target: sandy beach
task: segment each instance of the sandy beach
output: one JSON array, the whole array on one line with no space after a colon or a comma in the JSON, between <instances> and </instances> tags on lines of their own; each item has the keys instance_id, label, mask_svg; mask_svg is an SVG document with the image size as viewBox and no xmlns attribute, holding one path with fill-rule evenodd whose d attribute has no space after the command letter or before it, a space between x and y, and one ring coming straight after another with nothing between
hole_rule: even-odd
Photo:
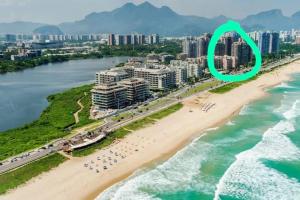
<instances>
[{"instance_id":1,"label":"sandy beach","mask_svg":"<svg viewBox=\"0 0 300 200\"><path fill-rule=\"evenodd\" d=\"M265 89L274 86L290 79L290 75L294 73L300 73L300 60L293 63L289 64L262 76L255 80L224 94L212 94L208 92L197 95L184 100L184 107L179 111L159 121L153 125L133 133L105 149L98 151L91 155L83 158L73 158L62 164L58 167L33 179L26 184L0 197L0 200L14 200L18 199L27 200L37 199L48 200L59 200L72 199L77 200L94 199L105 189L115 183L127 177L140 168L155 164L164 160L170 157L185 145L194 139L204 133L206 129L221 125L230 119L230 117L238 113L241 108L249 103L266 95Z\"/></svg>"}]
</instances>

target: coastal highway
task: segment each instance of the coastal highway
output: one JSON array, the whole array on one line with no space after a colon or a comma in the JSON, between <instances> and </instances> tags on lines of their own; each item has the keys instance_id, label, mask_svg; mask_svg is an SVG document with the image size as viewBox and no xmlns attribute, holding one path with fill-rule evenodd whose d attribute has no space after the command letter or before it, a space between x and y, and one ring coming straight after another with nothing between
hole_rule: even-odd
<instances>
[{"instance_id":1,"label":"coastal highway","mask_svg":"<svg viewBox=\"0 0 300 200\"><path fill-rule=\"evenodd\" d=\"M61 150L58 146L53 145L48 145L47 149L46 147L34 150L28 153L24 153L9 159L0 163L0 174L4 173L22 166L44 157L52 153L57 152ZM163 105L158 105L156 108L140 113L138 111L134 111L136 115L135 117L118 122L113 121L109 119L106 124L101 126L108 130L112 131L138 120L148 116L154 113L164 109L177 103L182 101L183 99L176 98L181 94L187 91L189 87L185 87L170 94L168 98L173 100ZM293 58L286 58L276 62L267 65L267 66L263 67L262 71L267 71L288 63L292 62L300 58L300 54L296 54ZM229 83L223 83L213 88L210 88L204 91L200 92L201 93L211 89L218 88ZM202 84L204 82L209 82L215 79L208 79L196 84L195 86ZM190 97L185 97L188 98Z\"/></svg>"},{"instance_id":2,"label":"coastal highway","mask_svg":"<svg viewBox=\"0 0 300 200\"><path fill-rule=\"evenodd\" d=\"M1 174L19 167L27 164L44 157L58 151L59 150L58 147L52 146L54 147L51 147L43 149L43 148L27 153L22 154L17 157L11 158L13 159L8 160L0 165L0 174Z\"/></svg>"}]
</instances>

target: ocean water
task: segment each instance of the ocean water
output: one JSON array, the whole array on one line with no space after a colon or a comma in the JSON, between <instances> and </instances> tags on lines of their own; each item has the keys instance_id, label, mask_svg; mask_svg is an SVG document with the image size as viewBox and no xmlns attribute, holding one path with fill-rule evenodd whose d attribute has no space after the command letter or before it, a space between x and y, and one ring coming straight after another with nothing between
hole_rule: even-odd
<instances>
[{"instance_id":1,"label":"ocean water","mask_svg":"<svg viewBox=\"0 0 300 200\"><path fill-rule=\"evenodd\" d=\"M295 75L293 80L268 90L268 96L244 107L241 112L225 125L216 129L211 129L204 135L196 139L168 160L151 168L139 170L127 179L109 188L98 196L97 200L300 200L300 75Z\"/></svg>"}]
</instances>

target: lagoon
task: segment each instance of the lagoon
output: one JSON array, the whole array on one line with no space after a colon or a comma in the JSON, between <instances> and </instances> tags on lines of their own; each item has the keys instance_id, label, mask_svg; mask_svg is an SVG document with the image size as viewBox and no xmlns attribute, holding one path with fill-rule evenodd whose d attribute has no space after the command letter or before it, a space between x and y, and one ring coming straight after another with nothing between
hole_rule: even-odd
<instances>
[{"instance_id":1,"label":"lagoon","mask_svg":"<svg viewBox=\"0 0 300 200\"><path fill-rule=\"evenodd\" d=\"M30 69L18 72L13 72L0 75L0 131L4 131L10 129L20 127L37 119L41 113L48 105L47 97L51 94L57 93L74 87L86 84L93 83L95 78L95 72L113 67L118 64L127 61L129 57L111 57L111 58L76 60L66 62L43 65Z\"/></svg>"}]
</instances>

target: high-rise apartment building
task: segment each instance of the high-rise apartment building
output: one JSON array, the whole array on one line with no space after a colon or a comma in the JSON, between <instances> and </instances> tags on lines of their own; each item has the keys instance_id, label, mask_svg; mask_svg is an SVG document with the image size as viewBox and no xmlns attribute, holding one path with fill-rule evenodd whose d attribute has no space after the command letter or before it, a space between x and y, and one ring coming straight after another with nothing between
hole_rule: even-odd
<instances>
[{"instance_id":1,"label":"high-rise apartment building","mask_svg":"<svg viewBox=\"0 0 300 200\"><path fill-rule=\"evenodd\" d=\"M190 58L195 58L197 55L197 42L192 38L186 38L183 42L183 53L187 54L187 57Z\"/></svg>"},{"instance_id":2,"label":"high-rise apartment building","mask_svg":"<svg viewBox=\"0 0 300 200\"><path fill-rule=\"evenodd\" d=\"M138 36L136 34L132 34L131 37L131 44L133 45L137 45L138 43Z\"/></svg>"},{"instance_id":3,"label":"high-rise apartment building","mask_svg":"<svg viewBox=\"0 0 300 200\"><path fill-rule=\"evenodd\" d=\"M270 40L269 53L272 54L272 53L275 54L279 53L279 45L280 41L279 37L279 33L273 32L274 33L270 33Z\"/></svg>"},{"instance_id":4,"label":"high-rise apartment building","mask_svg":"<svg viewBox=\"0 0 300 200\"><path fill-rule=\"evenodd\" d=\"M146 39L145 35L141 34L139 34L138 37L138 44L141 45L146 43Z\"/></svg>"},{"instance_id":5,"label":"high-rise apartment building","mask_svg":"<svg viewBox=\"0 0 300 200\"><path fill-rule=\"evenodd\" d=\"M237 60L236 66L245 65L250 62L252 58L252 54L251 47L246 43L240 39L238 42L234 42L232 46L232 51L231 55L237 58L236 62Z\"/></svg>"},{"instance_id":6,"label":"high-rise apartment building","mask_svg":"<svg viewBox=\"0 0 300 200\"><path fill-rule=\"evenodd\" d=\"M295 40L295 43L298 45L300 45L300 36L297 36Z\"/></svg>"},{"instance_id":7,"label":"high-rise apartment building","mask_svg":"<svg viewBox=\"0 0 300 200\"><path fill-rule=\"evenodd\" d=\"M208 47L210 39L207 37L200 37L197 41L197 57L205 56L207 55Z\"/></svg>"},{"instance_id":8,"label":"high-rise apartment building","mask_svg":"<svg viewBox=\"0 0 300 200\"><path fill-rule=\"evenodd\" d=\"M16 42L17 36L14 34L6 34L5 37L5 41L10 42Z\"/></svg>"},{"instance_id":9,"label":"high-rise apartment building","mask_svg":"<svg viewBox=\"0 0 300 200\"><path fill-rule=\"evenodd\" d=\"M260 50L262 55L275 53L275 54L279 52L279 41L280 43L279 37L279 33L273 32L263 32L259 34L258 41L258 46Z\"/></svg>"},{"instance_id":10,"label":"high-rise apartment building","mask_svg":"<svg viewBox=\"0 0 300 200\"><path fill-rule=\"evenodd\" d=\"M127 102L127 96L126 91L127 93L127 89L125 86L117 84L118 83L108 83L110 84L106 84L96 85L91 91L92 95L92 99L93 105L97 106L101 109L120 109L125 107Z\"/></svg>"},{"instance_id":11,"label":"high-rise apartment building","mask_svg":"<svg viewBox=\"0 0 300 200\"><path fill-rule=\"evenodd\" d=\"M222 42L218 42L215 47L215 56L224 56L225 54L225 44Z\"/></svg>"},{"instance_id":12,"label":"high-rise apartment building","mask_svg":"<svg viewBox=\"0 0 300 200\"><path fill-rule=\"evenodd\" d=\"M234 41L233 37L229 36L225 37L224 36L221 40L222 42L225 46L225 50L224 55L231 56L231 50L232 52L231 48L232 50L232 45Z\"/></svg>"},{"instance_id":13,"label":"high-rise apartment building","mask_svg":"<svg viewBox=\"0 0 300 200\"><path fill-rule=\"evenodd\" d=\"M176 75L175 71L168 68L150 68L145 67L141 68L136 68L134 71L134 77L138 78L142 78L149 82L150 88L152 90L167 90L175 87L176 85Z\"/></svg>"},{"instance_id":14,"label":"high-rise apartment building","mask_svg":"<svg viewBox=\"0 0 300 200\"><path fill-rule=\"evenodd\" d=\"M148 82L143 79L137 78L132 78L130 79L125 79L118 83L119 84L126 87L126 95L127 105L131 105L136 103L145 101L150 95L149 86Z\"/></svg>"},{"instance_id":15,"label":"high-rise apartment building","mask_svg":"<svg viewBox=\"0 0 300 200\"><path fill-rule=\"evenodd\" d=\"M260 33L258 40L258 44L259 50L260 50L262 55L268 54L269 53L270 41L270 33L264 32L265 33Z\"/></svg>"},{"instance_id":16,"label":"high-rise apartment building","mask_svg":"<svg viewBox=\"0 0 300 200\"><path fill-rule=\"evenodd\" d=\"M121 69L113 69L111 70L101 71L96 73L96 84L98 85L102 84L106 84L114 82L117 82L125 79L130 78L130 74L128 74L125 70Z\"/></svg>"},{"instance_id":17,"label":"high-rise apartment building","mask_svg":"<svg viewBox=\"0 0 300 200\"><path fill-rule=\"evenodd\" d=\"M130 35L125 35L124 38L124 44L127 45L131 45L132 43L132 36Z\"/></svg>"},{"instance_id":18,"label":"high-rise apartment building","mask_svg":"<svg viewBox=\"0 0 300 200\"><path fill-rule=\"evenodd\" d=\"M109 34L109 39L108 43L111 47L112 46L116 45L115 34Z\"/></svg>"},{"instance_id":19,"label":"high-rise apartment building","mask_svg":"<svg viewBox=\"0 0 300 200\"><path fill-rule=\"evenodd\" d=\"M124 39L124 35L115 35L115 45L120 46L120 45L124 45L125 44Z\"/></svg>"},{"instance_id":20,"label":"high-rise apartment building","mask_svg":"<svg viewBox=\"0 0 300 200\"><path fill-rule=\"evenodd\" d=\"M236 68L237 61L237 57L231 56L226 56L226 54L223 58L223 69L228 71L232 71L235 67Z\"/></svg>"},{"instance_id":21,"label":"high-rise apartment building","mask_svg":"<svg viewBox=\"0 0 300 200\"><path fill-rule=\"evenodd\" d=\"M153 35L149 35L147 41L148 44L159 44L160 41L159 36L158 34L151 34Z\"/></svg>"}]
</instances>

